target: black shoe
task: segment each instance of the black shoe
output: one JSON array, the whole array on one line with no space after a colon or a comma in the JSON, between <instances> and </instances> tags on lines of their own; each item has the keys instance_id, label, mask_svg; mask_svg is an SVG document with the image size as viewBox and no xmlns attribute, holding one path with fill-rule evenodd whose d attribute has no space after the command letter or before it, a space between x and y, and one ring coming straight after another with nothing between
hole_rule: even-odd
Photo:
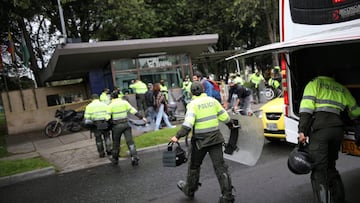
<instances>
[{"instance_id":1,"label":"black shoe","mask_svg":"<svg viewBox=\"0 0 360 203\"><path fill-rule=\"evenodd\" d=\"M108 156L112 155L112 150L107 151L109 150L106 151L106 152Z\"/></svg>"},{"instance_id":2,"label":"black shoe","mask_svg":"<svg viewBox=\"0 0 360 203\"><path fill-rule=\"evenodd\" d=\"M234 203L235 201L234 197L232 194L230 197L220 196L219 201L219 203Z\"/></svg>"},{"instance_id":3,"label":"black shoe","mask_svg":"<svg viewBox=\"0 0 360 203\"><path fill-rule=\"evenodd\" d=\"M106 157L105 156L105 154L106 153L103 152L99 153L99 157L102 158Z\"/></svg>"},{"instance_id":4,"label":"black shoe","mask_svg":"<svg viewBox=\"0 0 360 203\"><path fill-rule=\"evenodd\" d=\"M111 164L118 165L118 159L112 158L112 157L108 159L113 163Z\"/></svg>"},{"instance_id":5,"label":"black shoe","mask_svg":"<svg viewBox=\"0 0 360 203\"><path fill-rule=\"evenodd\" d=\"M131 161L133 166L135 166L139 164L139 160L141 160L137 157L131 157Z\"/></svg>"},{"instance_id":6,"label":"black shoe","mask_svg":"<svg viewBox=\"0 0 360 203\"><path fill-rule=\"evenodd\" d=\"M178 180L177 186L184 194L190 198L194 198L194 192L188 192L185 190L186 182L182 180L180 180L179 182Z\"/></svg>"}]
</instances>

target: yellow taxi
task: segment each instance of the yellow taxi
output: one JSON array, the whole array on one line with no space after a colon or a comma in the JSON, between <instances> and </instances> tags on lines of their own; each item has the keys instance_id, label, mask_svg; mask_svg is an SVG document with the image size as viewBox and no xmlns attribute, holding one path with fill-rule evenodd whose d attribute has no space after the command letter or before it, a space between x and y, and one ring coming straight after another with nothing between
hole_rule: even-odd
<instances>
[{"instance_id":1,"label":"yellow taxi","mask_svg":"<svg viewBox=\"0 0 360 203\"><path fill-rule=\"evenodd\" d=\"M267 140L272 141L278 141L285 140L285 134L284 119L284 115L283 111L284 107L284 98L280 97L272 100L268 102L261 107L259 108L260 112L258 112L259 117L262 119L264 131L264 135Z\"/></svg>"}]
</instances>

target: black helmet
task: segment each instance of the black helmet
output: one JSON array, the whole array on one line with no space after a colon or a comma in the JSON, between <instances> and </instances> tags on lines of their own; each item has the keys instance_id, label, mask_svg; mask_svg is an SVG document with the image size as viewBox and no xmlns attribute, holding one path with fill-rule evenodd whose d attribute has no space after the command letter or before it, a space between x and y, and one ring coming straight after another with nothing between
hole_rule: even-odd
<instances>
[{"instance_id":1,"label":"black helmet","mask_svg":"<svg viewBox=\"0 0 360 203\"><path fill-rule=\"evenodd\" d=\"M313 161L310 156L308 152L304 149L304 145L303 144L299 144L299 146L297 146L293 149L288 158L288 162L287 162L289 170L295 174L299 175L302 174L307 174L311 172L313 164Z\"/></svg>"},{"instance_id":2,"label":"black helmet","mask_svg":"<svg viewBox=\"0 0 360 203\"><path fill-rule=\"evenodd\" d=\"M195 82L192 82L191 89L191 93L196 96L199 96L202 92L203 94L204 90L201 82L197 81L193 81Z\"/></svg>"}]
</instances>

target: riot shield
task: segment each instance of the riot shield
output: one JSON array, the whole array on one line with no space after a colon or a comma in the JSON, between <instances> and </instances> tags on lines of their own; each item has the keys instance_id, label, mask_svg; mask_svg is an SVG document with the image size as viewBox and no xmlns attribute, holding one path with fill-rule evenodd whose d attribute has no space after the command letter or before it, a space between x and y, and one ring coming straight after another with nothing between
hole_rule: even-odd
<instances>
[{"instance_id":1,"label":"riot shield","mask_svg":"<svg viewBox=\"0 0 360 203\"><path fill-rule=\"evenodd\" d=\"M231 130L223 123L220 124L220 130L225 140L224 152L226 150L225 146L226 147L230 140L231 134L238 133L238 136L236 140L236 149L230 153L224 153L224 158L240 163L250 166L254 166L260 157L263 148L264 142L263 130L262 123L261 119L260 119L255 116L249 116L229 113L231 119L237 120L239 124L239 128L235 128ZM231 140L234 140L232 136Z\"/></svg>"}]
</instances>

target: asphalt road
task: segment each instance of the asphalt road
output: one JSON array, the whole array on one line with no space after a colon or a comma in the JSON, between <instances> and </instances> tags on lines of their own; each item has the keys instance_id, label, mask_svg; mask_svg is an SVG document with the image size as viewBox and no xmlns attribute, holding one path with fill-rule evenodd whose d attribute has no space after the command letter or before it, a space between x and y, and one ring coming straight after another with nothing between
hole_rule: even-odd
<instances>
[{"instance_id":1,"label":"asphalt road","mask_svg":"<svg viewBox=\"0 0 360 203\"><path fill-rule=\"evenodd\" d=\"M156 203L178 203L182 202L205 203L219 202L220 189L209 158L205 159L202 167L200 181L202 185L196 194L194 200L189 200L180 192L176 186L177 181L186 177L187 164L174 168L167 168L162 166L162 151L140 154L141 159L140 166L132 167L129 160L121 161L117 167L108 164L89 169L27 181L0 188L0 202L108 202L141 203L145 202ZM293 146L285 143L278 144L266 142L260 159L256 165L251 167L236 163L231 161L227 161L231 173L233 184L235 188L236 202L249 203L297 203L312 202L312 194L309 175L294 175L288 171L286 163L287 157ZM355 203L360 202L360 158L347 155L339 155L338 168L344 181L348 203Z\"/></svg>"}]
</instances>

